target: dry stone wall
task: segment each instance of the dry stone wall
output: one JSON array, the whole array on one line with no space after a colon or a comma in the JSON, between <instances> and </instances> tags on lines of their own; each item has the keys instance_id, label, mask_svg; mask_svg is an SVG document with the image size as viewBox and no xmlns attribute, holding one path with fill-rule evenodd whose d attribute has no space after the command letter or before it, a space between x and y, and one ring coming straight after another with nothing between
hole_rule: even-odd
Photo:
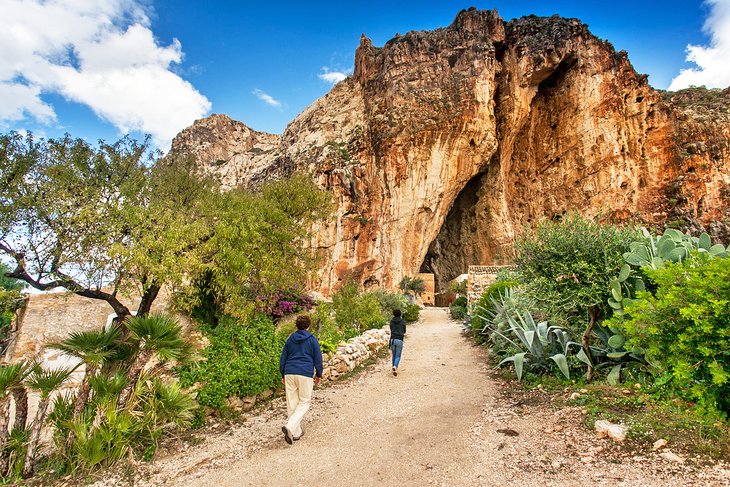
<instances>
[{"instance_id":1,"label":"dry stone wall","mask_svg":"<svg viewBox=\"0 0 730 487\"><path fill-rule=\"evenodd\" d=\"M389 328L386 324L383 328L367 330L364 333L345 342L341 342L335 352L331 352L323 355L323 380L335 380L338 376L350 372L367 360L388 344L390 336Z\"/></svg>"}]
</instances>

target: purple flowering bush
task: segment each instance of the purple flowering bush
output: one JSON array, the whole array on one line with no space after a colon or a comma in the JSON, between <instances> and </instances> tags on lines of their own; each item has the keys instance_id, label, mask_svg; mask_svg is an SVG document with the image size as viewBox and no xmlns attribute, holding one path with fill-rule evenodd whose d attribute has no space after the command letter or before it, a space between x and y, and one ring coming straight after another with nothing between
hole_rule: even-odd
<instances>
[{"instance_id":1,"label":"purple flowering bush","mask_svg":"<svg viewBox=\"0 0 730 487\"><path fill-rule=\"evenodd\" d=\"M260 294L256 296L257 311L258 311L276 320L289 315L311 310L315 303L314 299L310 296L295 290L277 290L267 294Z\"/></svg>"}]
</instances>

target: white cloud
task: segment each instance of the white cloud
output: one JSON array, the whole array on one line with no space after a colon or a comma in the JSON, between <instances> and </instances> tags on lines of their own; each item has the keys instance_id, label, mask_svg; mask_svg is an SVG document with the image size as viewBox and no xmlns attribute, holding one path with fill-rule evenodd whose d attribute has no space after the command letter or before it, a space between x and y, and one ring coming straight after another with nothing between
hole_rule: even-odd
<instances>
[{"instance_id":1,"label":"white cloud","mask_svg":"<svg viewBox=\"0 0 730 487\"><path fill-rule=\"evenodd\" d=\"M27 114L45 123L52 123L55 119L55 114L52 107L42 101L40 97L40 88L36 86L28 86L22 83L4 82L0 82L0 125L4 121L16 121L24 119Z\"/></svg>"},{"instance_id":2,"label":"white cloud","mask_svg":"<svg viewBox=\"0 0 730 487\"><path fill-rule=\"evenodd\" d=\"M211 103L189 83L173 72L172 66L182 62L183 54L180 42L176 39L167 47L160 44L149 27L150 23L143 7L135 0L0 0L0 9L3 13L3 26L0 33L0 122L32 117L46 124L55 120L54 108L42 100L42 93L56 93L71 101L87 105L101 118L115 125L123 133L135 130L151 134L156 144L161 147L168 144L176 133L210 111Z\"/></svg>"},{"instance_id":3,"label":"white cloud","mask_svg":"<svg viewBox=\"0 0 730 487\"><path fill-rule=\"evenodd\" d=\"M263 101L267 104L273 107L278 108L282 108L282 103L274 98L263 91L257 88L252 91L255 96Z\"/></svg>"},{"instance_id":4,"label":"white cloud","mask_svg":"<svg viewBox=\"0 0 730 487\"><path fill-rule=\"evenodd\" d=\"M331 71L328 67L323 67L322 70L323 72L318 75L319 78L324 81L333 85L347 78L349 73L345 72L337 71Z\"/></svg>"},{"instance_id":5,"label":"white cloud","mask_svg":"<svg viewBox=\"0 0 730 487\"><path fill-rule=\"evenodd\" d=\"M704 85L709 88L724 88L730 86L730 0L706 0L706 4L710 7L710 14L704 25L704 30L710 37L710 46L688 45L686 60L695 64L698 68L690 68L681 70L679 75L674 78L669 86L669 90L676 90L692 86L699 86Z\"/></svg>"}]
</instances>

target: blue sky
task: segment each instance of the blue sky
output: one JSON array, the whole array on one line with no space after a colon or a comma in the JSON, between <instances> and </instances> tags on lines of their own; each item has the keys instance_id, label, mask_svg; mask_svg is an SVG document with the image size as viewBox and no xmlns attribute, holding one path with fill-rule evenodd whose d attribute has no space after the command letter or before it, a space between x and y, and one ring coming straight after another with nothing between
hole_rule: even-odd
<instances>
[{"instance_id":1,"label":"blue sky","mask_svg":"<svg viewBox=\"0 0 730 487\"><path fill-rule=\"evenodd\" d=\"M351 72L356 48L362 32L378 47L398 33L447 26L461 8L497 9L505 20L530 14L575 17L586 23L594 34L613 43L617 50L625 49L638 72L649 74L651 85L666 90L683 69L691 69L675 82L674 88L683 85L730 86L730 0L646 2L616 0L612 2L568 1L543 2L498 0L466 3L426 1L310 2L277 2L150 0L0 0L0 47L0 102L0 130L31 130L43 136L56 137L66 132L93 141L98 139L115 140L127 132L139 138L143 132L151 133L157 145L165 151L172 136L199 117L222 112L256 129L279 134L297 114L332 88L332 82ZM694 46L690 52L695 62L687 62L688 46Z\"/></svg>"}]
</instances>

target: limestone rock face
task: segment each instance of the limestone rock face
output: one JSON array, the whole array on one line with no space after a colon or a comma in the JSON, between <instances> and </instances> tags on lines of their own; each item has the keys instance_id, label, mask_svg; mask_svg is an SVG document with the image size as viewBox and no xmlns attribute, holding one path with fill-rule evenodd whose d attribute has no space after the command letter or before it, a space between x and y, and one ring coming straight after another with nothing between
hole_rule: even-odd
<instances>
[{"instance_id":1,"label":"limestone rock face","mask_svg":"<svg viewBox=\"0 0 730 487\"><path fill-rule=\"evenodd\" d=\"M205 173L214 175L224 190L239 186L241 182L254 179L271 166L272 153L278 148L280 137L276 135L254 131L241 122L236 121L225 115L215 114L204 119L196 121L192 126L185 129L174 138L171 152L185 152L195 157L201 170Z\"/></svg>"},{"instance_id":2,"label":"limestone rock face","mask_svg":"<svg viewBox=\"0 0 730 487\"><path fill-rule=\"evenodd\" d=\"M529 224L575 210L587 215L712 231L716 237L730 238L730 91L705 90L663 93L649 87L646 77L636 73L624 53L592 35L584 24L575 19L526 17L505 23L495 11L460 11L452 25L430 32L412 32L394 38L378 49L364 34L356 53L354 75L341 82L292 121L281 137L259 133L220 115L202 119L176 137L172 152L193 152L203 170L219 176L224 187L255 186L266 180L304 170L333 195L337 208L336 217L316 228L314 246L323 252L323 265L315 287L327 294L344 279L353 278L366 285L395 286L404 275L433 271L439 288L470 265L509 261L513 239Z\"/></svg>"}]
</instances>

